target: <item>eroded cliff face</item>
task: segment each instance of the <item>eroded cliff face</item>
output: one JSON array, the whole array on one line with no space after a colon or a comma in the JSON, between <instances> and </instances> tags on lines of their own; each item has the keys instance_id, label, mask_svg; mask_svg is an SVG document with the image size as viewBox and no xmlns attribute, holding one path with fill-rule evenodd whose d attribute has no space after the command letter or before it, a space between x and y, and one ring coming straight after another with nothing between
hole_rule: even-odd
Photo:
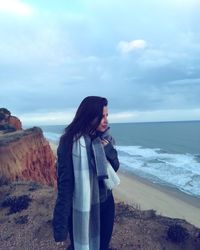
<instances>
[{"instance_id":1,"label":"eroded cliff face","mask_svg":"<svg viewBox=\"0 0 200 250\"><path fill-rule=\"evenodd\" d=\"M55 157L51 149L48 141L44 137L41 129L36 127L33 128L0 135L0 178L4 178L11 181L18 180L30 180L44 184L56 186L56 178Z\"/></svg>"}]
</instances>

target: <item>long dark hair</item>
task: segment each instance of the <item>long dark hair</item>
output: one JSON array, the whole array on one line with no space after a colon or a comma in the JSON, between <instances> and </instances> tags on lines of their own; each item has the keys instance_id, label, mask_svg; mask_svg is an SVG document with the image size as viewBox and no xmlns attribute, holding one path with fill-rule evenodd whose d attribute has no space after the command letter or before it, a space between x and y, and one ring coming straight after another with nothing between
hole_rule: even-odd
<instances>
[{"instance_id":1,"label":"long dark hair","mask_svg":"<svg viewBox=\"0 0 200 250\"><path fill-rule=\"evenodd\" d=\"M64 135L60 138L60 143L64 143L63 142L67 144L67 149L71 151L72 149L73 140L76 139L80 138L82 135L87 134L91 134L96 131L97 128L101 121L103 114L103 106L107 106L108 102L106 98L97 96L89 96L85 98L84 98L80 104L73 120L65 129L65 131Z\"/></svg>"}]
</instances>

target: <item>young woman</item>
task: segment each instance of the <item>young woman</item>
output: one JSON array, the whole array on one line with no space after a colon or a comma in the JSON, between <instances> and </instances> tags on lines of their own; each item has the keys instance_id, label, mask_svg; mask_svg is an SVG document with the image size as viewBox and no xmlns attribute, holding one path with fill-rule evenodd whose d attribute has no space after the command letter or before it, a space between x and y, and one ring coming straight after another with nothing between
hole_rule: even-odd
<instances>
[{"instance_id":1,"label":"young woman","mask_svg":"<svg viewBox=\"0 0 200 250\"><path fill-rule=\"evenodd\" d=\"M118 183L116 172L119 167L117 152L113 146L114 142L113 138L108 133L108 116L107 99L102 97L94 96L88 96L81 103L71 124L65 129L65 133L60 140L58 149L57 172L57 180L58 192L53 217L53 222L54 238L58 245L63 245L69 231L70 241L71 239L71 249L80 250L107 250L112 234L114 219L115 206L111 188L109 184L110 179L114 179L114 185Z\"/></svg>"}]
</instances>

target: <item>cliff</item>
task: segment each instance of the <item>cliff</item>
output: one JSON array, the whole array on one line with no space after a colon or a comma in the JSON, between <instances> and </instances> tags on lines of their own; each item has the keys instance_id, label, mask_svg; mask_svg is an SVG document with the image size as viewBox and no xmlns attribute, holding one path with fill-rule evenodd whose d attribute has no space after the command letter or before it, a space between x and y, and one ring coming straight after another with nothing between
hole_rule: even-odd
<instances>
[{"instance_id":1,"label":"cliff","mask_svg":"<svg viewBox=\"0 0 200 250\"><path fill-rule=\"evenodd\" d=\"M43 184L51 185L56 186L56 178L55 157L52 151L48 142L44 137L41 129L36 127L30 129L24 130L20 130L15 132L4 134L0 134L0 179L3 180L15 181L16 180L30 180Z\"/></svg>"},{"instance_id":2,"label":"cliff","mask_svg":"<svg viewBox=\"0 0 200 250\"><path fill-rule=\"evenodd\" d=\"M10 116L9 119L9 121L8 121L10 125L14 126L16 129L17 130L22 130L22 124L20 120L20 119L15 116Z\"/></svg>"},{"instance_id":3,"label":"cliff","mask_svg":"<svg viewBox=\"0 0 200 250\"><path fill-rule=\"evenodd\" d=\"M57 246L53 239L52 230L52 215L56 199L56 192L52 187L26 182L14 182L8 185L4 185L0 187L0 249L5 250L28 250L32 249L43 250L55 250L68 249L69 241L69 235L63 247ZM192 225L183 220L173 219L155 214L155 211L151 210L142 211L122 203L116 203L115 223L109 250L186 250L200 250L200 229L196 228Z\"/></svg>"}]
</instances>

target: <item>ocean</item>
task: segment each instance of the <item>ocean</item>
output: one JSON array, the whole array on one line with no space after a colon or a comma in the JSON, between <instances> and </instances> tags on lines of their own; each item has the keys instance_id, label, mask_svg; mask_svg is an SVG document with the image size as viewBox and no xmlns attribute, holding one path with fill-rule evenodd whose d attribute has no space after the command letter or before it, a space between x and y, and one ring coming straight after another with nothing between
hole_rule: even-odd
<instances>
[{"instance_id":1,"label":"ocean","mask_svg":"<svg viewBox=\"0 0 200 250\"><path fill-rule=\"evenodd\" d=\"M111 130L111 134L115 137L120 163L120 167L122 171L129 172L153 182L179 189L179 190L188 194L200 198L200 121L189 121L185 122L170 122L136 123L126 123L110 124ZM49 140L57 144L65 126L61 125L55 126L41 126L45 137Z\"/></svg>"}]
</instances>

